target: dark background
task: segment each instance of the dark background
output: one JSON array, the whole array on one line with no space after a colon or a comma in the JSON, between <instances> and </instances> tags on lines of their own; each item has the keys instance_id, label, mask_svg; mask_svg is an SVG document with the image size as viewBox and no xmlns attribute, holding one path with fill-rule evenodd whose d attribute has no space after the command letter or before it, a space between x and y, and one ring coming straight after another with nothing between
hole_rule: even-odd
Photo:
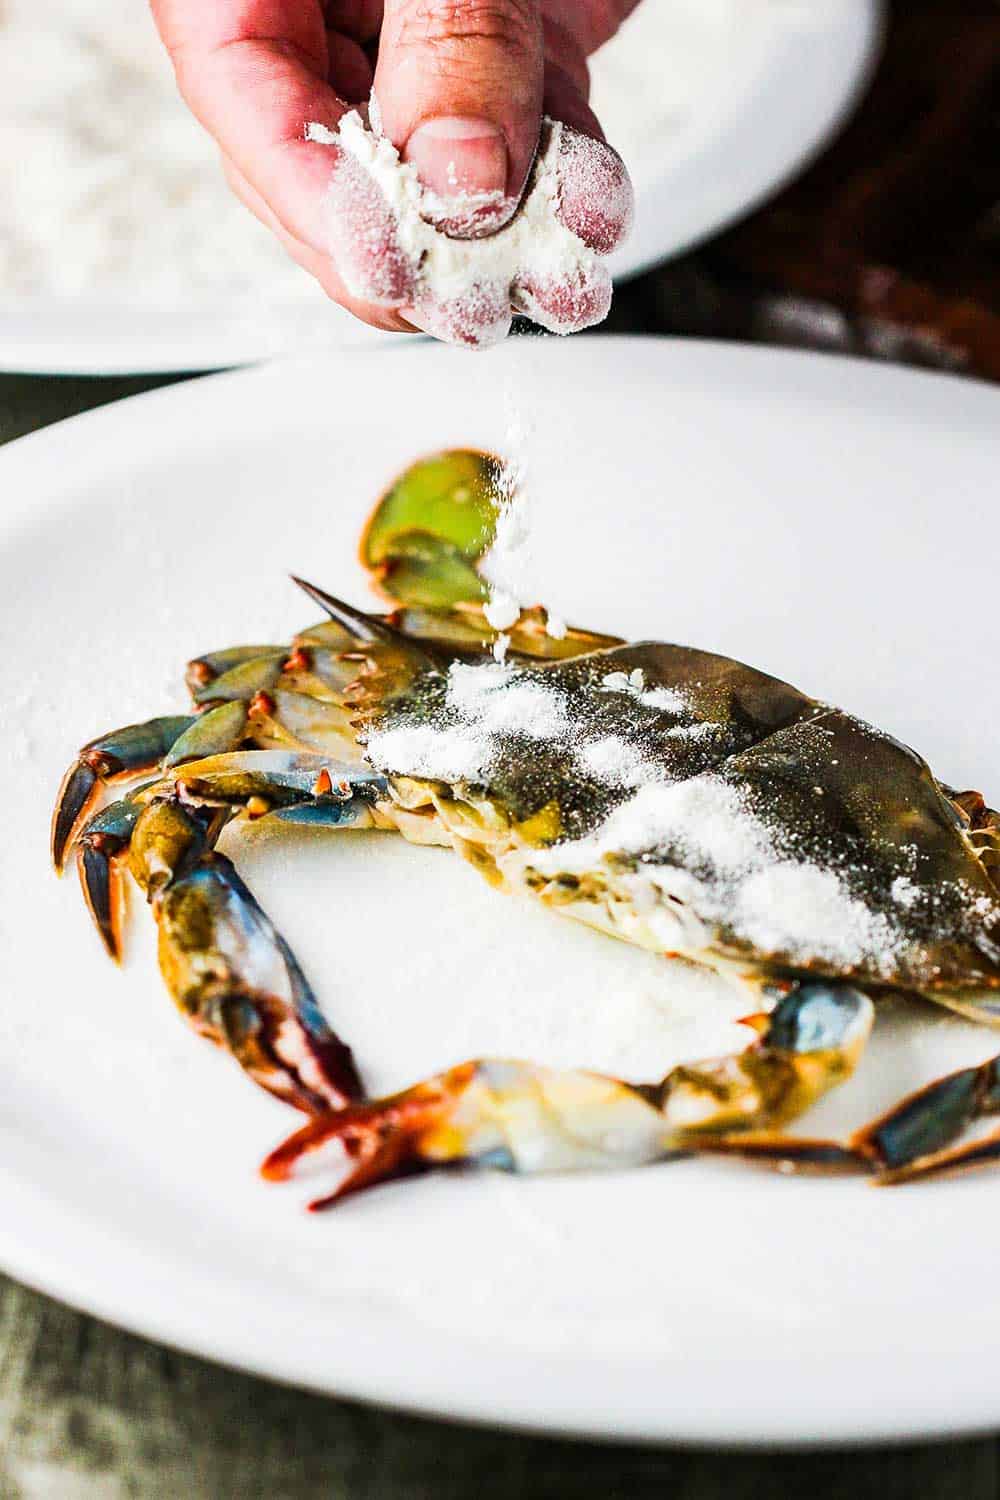
<instances>
[{"instance_id":1,"label":"dark background","mask_svg":"<svg viewBox=\"0 0 1000 1500\"><path fill-rule=\"evenodd\" d=\"M408 1418L280 1388L141 1341L0 1278L0 1500L118 1500L125 1497L298 1500L319 1496L411 1500L412 1496L547 1499L768 1500L772 1497L859 1500L1000 1500L1000 1450L996 1439L818 1454L745 1454L609 1447L481 1431ZM835 145L774 202L699 250L620 289L607 330L704 336L833 350L1000 381L1000 4L962 0L901 0L893 9L887 48L868 99ZM0 376L0 441L166 381L161 378L82 379Z\"/></svg>"}]
</instances>

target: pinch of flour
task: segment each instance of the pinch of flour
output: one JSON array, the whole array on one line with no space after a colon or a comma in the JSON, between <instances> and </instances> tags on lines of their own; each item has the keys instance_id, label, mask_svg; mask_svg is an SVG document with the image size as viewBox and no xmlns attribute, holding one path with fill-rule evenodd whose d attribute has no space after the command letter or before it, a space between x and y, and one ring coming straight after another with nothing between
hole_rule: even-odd
<instances>
[{"instance_id":1,"label":"pinch of flour","mask_svg":"<svg viewBox=\"0 0 1000 1500\"><path fill-rule=\"evenodd\" d=\"M456 239L442 232L428 219L428 199L413 166L402 161L395 146L366 127L360 114L353 110L343 117L336 132L314 122L306 126L306 139L338 147L360 167L378 191L395 223L394 246L378 246L378 254L398 254L409 264L415 287L414 302L422 321L446 339L483 345L506 335L511 295L518 284L555 287L551 307L543 300L539 310L542 321L554 331L570 331L603 314L607 276L597 256L559 216L561 163L566 157L561 123L545 121L547 138L535 164L532 180L519 210L502 229L480 238ZM330 246L336 253L359 213L371 217L371 208L349 173L334 174L331 203L339 226ZM340 268L354 294L380 296L377 263L368 281L355 258ZM568 300L560 311L559 294ZM497 311L502 302L507 318Z\"/></svg>"}]
</instances>

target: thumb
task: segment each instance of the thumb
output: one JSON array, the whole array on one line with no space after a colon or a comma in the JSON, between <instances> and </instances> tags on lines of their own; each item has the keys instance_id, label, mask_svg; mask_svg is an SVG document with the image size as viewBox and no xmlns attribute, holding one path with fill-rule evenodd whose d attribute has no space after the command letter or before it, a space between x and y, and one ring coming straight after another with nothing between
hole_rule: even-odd
<instances>
[{"instance_id":1,"label":"thumb","mask_svg":"<svg viewBox=\"0 0 1000 1500\"><path fill-rule=\"evenodd\" d=\"M538 0L386 0L374 88L381 128L440 202L434 206L436 220L451 234L466 235L494 231L514 213L536 150L540 130L544 64L542 20Z\"/></svg>"}]
</instances>

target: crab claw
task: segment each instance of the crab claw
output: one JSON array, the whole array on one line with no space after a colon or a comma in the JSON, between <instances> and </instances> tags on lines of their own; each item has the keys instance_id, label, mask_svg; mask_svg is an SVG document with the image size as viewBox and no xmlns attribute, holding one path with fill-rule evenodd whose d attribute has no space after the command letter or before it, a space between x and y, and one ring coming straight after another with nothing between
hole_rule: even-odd
<instances>
[{"instance_id":1,"label":"crab claw","mask_svg":"<svg viewBox=\"0 0 1000 1500\"><path fill-rule=\"evenodd\" d=\"M255 1082L288 1103L311 1114L342 1106L363 1092L350 1050L330 1029L293 954L227 858L211 849L227 810L193 807L172 799L149 802L137 820L129 848L129 868L150 899L159 930L159 964L171 996L196 1030L228 1050Z\"/></svg>"},{"instance_id":2,"label":"crab claw","mask_svg":"<svg viewBox=\"0 0 1000 1500\"><path fill-rule=\"evenodd\" d=\"M82 825L98 799L102 786L155 767L177 740L194 722L191 715L161 717L114 731L91 742L80 750L77 759L65 775L58 794L51 826L51 856L57 870L62 871L68 853Z\"/></svg>"},{"instance_id":3,"label":"crab claw","mask_svg":"<svg viewBox=\"0 0 1000 1500\"><path fill-rule=\"evenodd\" d=\"M278 1181L290 1178L299 1159L335 1141L342 1146L348 1166L335 1190L309 1203L314 1212L375 1183L408 1175L431 1165L435 1135L445 1128L448 1116L467 1089L477 1065L467 1064L386 1100L356 1104L338 1112L329 1112L309 1122L272 1152L261 1166L261 1173L267 1180Z\"/></svg>"},{"instance_id":4,"label":"crab claw","mask_svg":"<svg viewBox=\"0 0 1000 1500\"><path fill-rule=\"evenodd\" d=\"M1000 1113L1000 1055L979 1066L960 1070L926 1086L856 1133L849 1145L877 1171L876 1185L892 1185L1000 1157L1000 1130L955 1145L959 1137L979 1120Z\"/></svg>"},{"instance_id":5,"label":"crab claw","mask_svg":"<svg viewBox=\"0 0 1000 1500\"><path fill-rule=\"evenodd\" d=\"M110 804L89 821L80 835L77 856L78 870L85 902L110 957L118 961L121 955L121 931L124 900L122 869L133 830L142 811L142 805L130 797Z\"/></svg>"},{"instance_id":6,"label":"crab claw","mask_svg":"<svg viewBox=\"0 0 1000 1500\"><path fill-rule=\"evenodd\" d=\"M227 1048L256 1083L295 1107L311 1113L341 1106L363 1092L350 1049L331 1032L296 960L227 858L213 854L166 888L156 903L160 935L160 961L169 989L196 1029Z\"/></svg>"},{"instance_id":7,"label":"crab claw","mask_svg":"<svg viewBox=\"0 0 1000 1500\"><path fill-rule=\"evenodd\" d=\"M912 1094L850 1136L846 1143L795 1138L770 1131L753 1131L713 1138L700 1148L712 1153L738 1155L794 1168L804 1166L833 1170L865 1169L874 1173L875 1186L896 1185L931 1175L1000 1159L1000 1129L964 1140L959 1139L980 1121L1000 1113L1000 1055L976 1067L965 1068L935 1081Z\"/></svg>"},{"instance_id":8,"label":"crab claw","mask_svg":"<svg viewBox=\"0 0 1000 1500\"><path fill-rule=\"evenodd\" d=\"M617 1080L583 1072L553 1070L518 1061L489 1059L467 1062L397 1095L324 1116L309 1123L272 1152L260 1170L272 1182L290 1177L301 1158L333 1142L341 1143L347 1158L347 1171L333 1191L309 1205L318 1210L375 1183L444 1165L464 1163L516 1172L539 1172L642 1164L672 1154L659 1113L640 1091Z\"/></svg>"},{"instance_id":9,"label":"crab claw","mask_svg":"<svg viewBox=\"0 0 1000 1500\"><path fill-rule=\"evenodd\" d=\"M687 1149L730 1150L749 1155L805 1158L807 1145L815 1162L823 1155L844 1157L842 1149L816 1141L781 1154L773 1148L781 1138L769 1132L802 1114L824 1094L851 1075L870 1033L874 1014L871 1000L860 991L844 984L810 981L801 983L779 1001L771 1012L745 1017L743 1023L756 1032L755 1040L741 1053L673 1069L656 1091L660 1106L674 1133L675 1140Z\"/></svg>"}]
</instances>

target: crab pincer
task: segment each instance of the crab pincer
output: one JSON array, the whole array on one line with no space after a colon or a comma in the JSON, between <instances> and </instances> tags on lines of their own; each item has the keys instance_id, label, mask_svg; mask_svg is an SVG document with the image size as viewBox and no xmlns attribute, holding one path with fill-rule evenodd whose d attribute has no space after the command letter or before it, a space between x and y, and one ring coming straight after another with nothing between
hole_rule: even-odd
<instances>
[{"instance_id":1,"label":"crab pincer","mask_svg":"<svg viewBox=\"0 0 1000 1500\"><path fill-rule=\"evenodd\" d=\"M57 797L51 828L51 855L57 870L62 870L68 852L104 786L154 768L184 731L194 723L193 715L175 716L156 718L103 735L83 746L64 778Z\"/></svg>"},{"instance_id":2,"label":"crab pincer","mask_svg":"<svg viewBox=\"0 0 1000 1500\"><path fill-rule=\"evenodd\" d=\"M121 932L124 901L122 868L133 832L144 805L130 796L108 805L88 821L77 843L77 860L81 886L87 907L110 957L117 961L121 958Z\"/></svg>"},{"instance_id":3,"label":"crab pincer","mask_svg":"<svg viewBox=\"0 0 1000 1500\"><path fill-rule=\"evenodd\" d=\"M758 1036L744 1052L675 1068L657 1085L636 1085L590 1072L552 1069L512 1059L472 1060L386 1099L358 1104L314 1118L268 1155L260 1170L273 1182L290 1177L301 1159L335 1142L345 1151L346 1169L335 1189L309 1206L318 1210L373 1184L452 1163L529 1173L637 1166L704 1149L733 1131L772 1127L798 1114L852 1072L872 1026L873 1008L867 996L846 986L805 982L783 998L771 1013L748 1018Z\"/></svg>"},{"instance_id":4,"label":"crab pincer","mask_svg":"<svg viewBox=\"0 0 1000 1500\"><path fill-rule=\"evenodd\" d=\"M211 848L224 815L217 810L166 799L150 802L138 819L129 844L129 868L151 903L158 926L160 967L172 997L196 1030L227 1049L258 1084L295 1107L310 1112L341 1105L362 1093L350 1049L331 1031L293 954L229 861Z\"/></svg>"}]
</instances>

